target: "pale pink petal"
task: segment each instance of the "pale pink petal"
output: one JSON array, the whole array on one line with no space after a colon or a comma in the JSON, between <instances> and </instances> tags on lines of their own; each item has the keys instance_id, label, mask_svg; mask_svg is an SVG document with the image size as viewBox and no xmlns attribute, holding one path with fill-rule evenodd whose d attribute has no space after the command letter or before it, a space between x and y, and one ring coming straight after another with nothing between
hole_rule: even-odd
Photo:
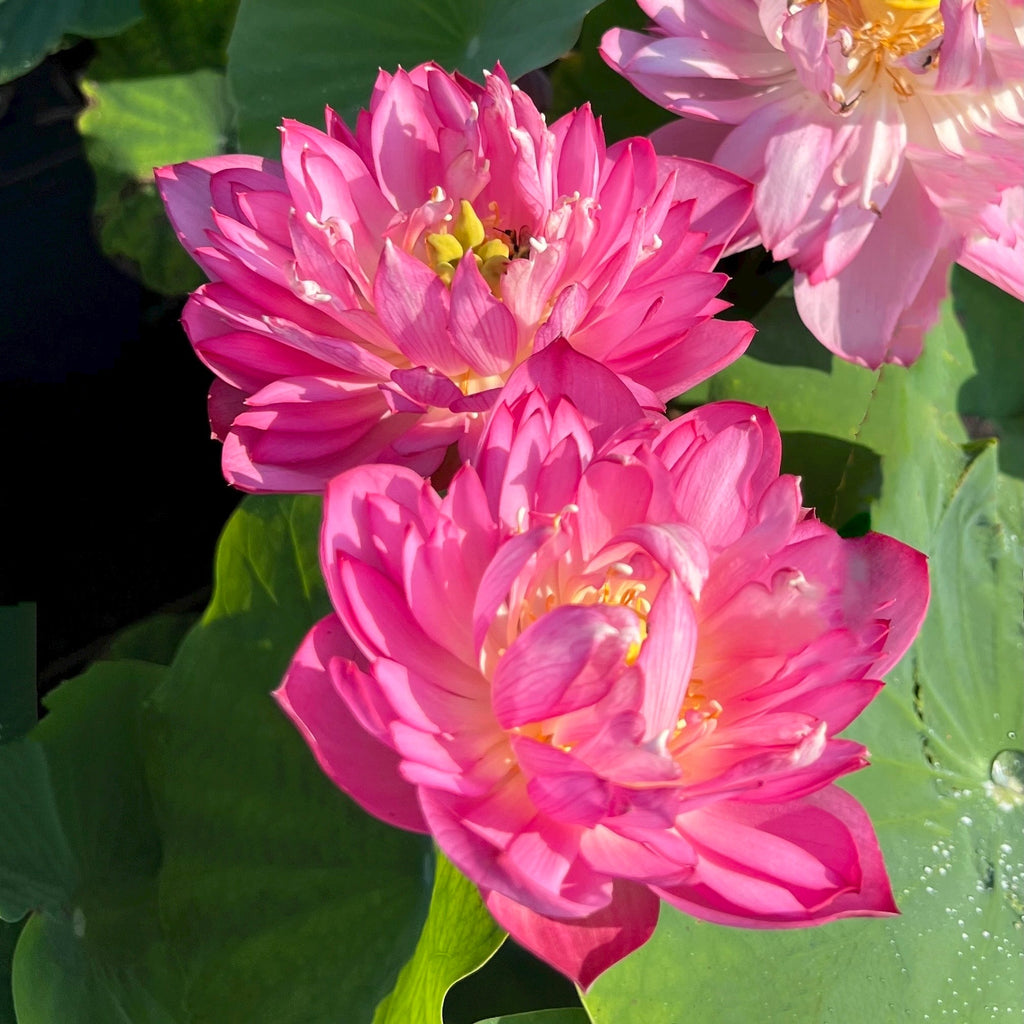
<instances>
[{"instance_id":1,"label":"pale pink petal","mask_svg":"<svg viewBox=\"0 0 1024 1024\"><path fill-rule=\"evenodd\" d=\"M1018 298L1024 301L1024 185L1006 189L1001 195L999 204L986 207L981 216L978 230L969 235L958 260L961 265Z\"/></svg>"},{"instance_id":2,"label":"pale pink petal","mask_svg":"<svg viewBox=\"0 0 1024 1024\"><path fill-rule=\"evenodd\" d=\"M846 359L874 368L885 362L898 361L908 365L919 353L925 329L938 317L937 305L927 304L933 313L924 324L917 324L916 338L903 339L897 350L892 340L919 293L929 288L933 273L944 275L949 265L937 264L946 236L942 216L928 200L911 172L904 172L900 178L882 216L856 256L839 275L813 285L798 271L794 290L798 309L807 326L830 350Z\"/></svg>"}]
</instances>

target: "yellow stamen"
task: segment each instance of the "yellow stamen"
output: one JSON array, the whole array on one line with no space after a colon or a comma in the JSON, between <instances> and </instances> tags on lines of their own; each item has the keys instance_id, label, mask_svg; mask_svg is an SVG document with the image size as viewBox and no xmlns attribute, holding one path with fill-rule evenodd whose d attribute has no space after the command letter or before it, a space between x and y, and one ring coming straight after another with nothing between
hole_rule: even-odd
<instances>
[{"instance_id":1,"label":"yellow stamen","mask_svg":"<svg viewBox=\"0 0 1024 1024\"><path fill-rule=\"evenodd\" d=\"M509 246L499 238L487 238L484 225L469 202L462 200L451 230L426 235L427 254L430 265L446 284L450 287L454 272L460 260L469 253L473 254L477 266L495 297L500 298L500 279L509 261L510 253Z\"/></svg>"},{"instance_id":2,"label":"yellow stamen","mask_svg":"<svg viewBox=\"0 0 1024 1024\"><path fill-rule=\"evenodd\" d=\"M429 234L426 239L430 253L431 263L435 269L441 264L450 264L453 268L464 254L464 249L455 236L446 234Z\"/></svg>"},{"instance_id":3,"label":"yellow stamen","mask_svg":"<svg viewBox=\"0 0 1024 1024\"><path fill-rule=\"evenodd\" d=\"M509 257L509 249L507 245L498 239L490 239L475 247L474 251L479 260L483 263L495 258L503 259L507 264Z\"/></svg>"},{"instance_id":4,"label":"yellow stamen","mask_svg":"<svg viewBox=\"0 0 1024 1024\"><path fill-rule=\"evenodd\" d=\"M461 245L463 253L476 248L484 243L486 237L484 227L472 206L467 200L460 200L460 211L454 226L454 236Z\"/></svg>"}]
</instances>

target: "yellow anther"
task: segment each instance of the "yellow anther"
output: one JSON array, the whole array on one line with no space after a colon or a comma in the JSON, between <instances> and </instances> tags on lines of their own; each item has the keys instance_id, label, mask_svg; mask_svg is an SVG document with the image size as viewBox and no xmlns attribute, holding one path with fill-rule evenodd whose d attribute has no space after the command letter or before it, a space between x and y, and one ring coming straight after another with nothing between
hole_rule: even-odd
<instances>
[{"instance_id":1,"label":"yellow anther","mask_svg":"<svg viewBox=\"0 0 1024 1024\"><path fill-rule=\"evenodd\" d=\"M485 241L474 250L479 260L486 264L490 259L501 259L507 262L510 255L509 247L505 243L498 239L491 239Z\"/></svg>"},{"instance_id":2,"label":"yellow anther","mask_svg":"<svg viewBox=\"0 0 1024 1024\"><path fill-rule=\"evenodd\" d=\"M474 249L485 241L485 232L483 224L470 203L463 199L460 203L460 211L454 225L454 236L461 245L463 252Z\"/></svg>"},{"instance_id":3,"label":"yellow anther","mask_svg":"<svg viewBox=\"0 0 1024 1024\"><path fill-rule=\"evenodd\" d=\"M455 236L447 234L435 233L427 236L426 240L430 253L431 263L436 269L443 264L455 265L464 253L464 249Z\"/></svg>"}]
</instances>

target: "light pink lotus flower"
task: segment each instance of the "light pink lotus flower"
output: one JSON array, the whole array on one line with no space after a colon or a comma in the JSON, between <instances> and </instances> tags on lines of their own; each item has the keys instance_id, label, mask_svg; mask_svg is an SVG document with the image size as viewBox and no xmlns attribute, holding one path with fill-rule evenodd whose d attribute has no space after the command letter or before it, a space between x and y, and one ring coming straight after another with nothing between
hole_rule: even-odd
<instances>
[{"instance_id":1,"label":"light pink lotus flower","mask_svg":"<svg viewBox=\"0 0 1024 1024\"><path fill-rule=\"evenodd\" d=\"M864 809L833 780L868 763L862 745L837 736L881 689L880 678L910 645L924 614L929 589L924 556L884 535L844 540L802 507L798 479L780 475L780 436L765 410L739 403L710 404L673 421L648 416L616 375L557 341L512 373L472 461L458 469L444 498L405 467L369 465L340 474L327 488L321 559L334 612L311 630L276 694L331 779L373 814L400 827L429 832L452 862L478 885L493 915L517 940L583 986L651 935L661 900L707 921L752 927L795 928L843 917L895 913L881 853Z\"/></svg>"},{"instance_id":2,"label":"light pink lotus flower","mask_svg":"<svg viewBox=\"0 0 1024 1024\"><path fill-rule=\"evenodd\" d=\"M980 213L974 229L968 235L959 261L961 265L1018 297L1024 297L1024 185L1007 189L1001 194L999 203L986 206Z\"/></svg>"},{"instance_id":3,"label":"light pink lotus flower","mask_svg":"<svg viewBox=\"0 0 1024 1024\"><path fill-rule=\"evenodd\" d=\"M1014 0L638 0L656 24L650 35L615 29L602 39L602 55L643 93L684 118L655 137L659 150L706 156L756 183L754 213L759 236L777 259L788 259L794 268L796 303L807 326L830 350L847 359L874 367L883 362L909 364L920 355L924 333L935 322L951 264L955 259L1022 298L1020 252L1011 240L1024 234L1024 220L1017 205L1009 229L993 215L1005 190L1024 182L1024 5Z\"/></svg>"},{"instance_id":4,"label":"light pink lotus flower","mask_svg":"<svg viewBox=\"0 0 1024 1024\"><path fill-rule=\"evenodd\" d=\"M182 321L199 356L219 376L209 403L215 434L224 440L223 465L229 482L252 491L320 491L331 476L350 466L376 460L402 463L429 475L456 441L468 451L501 385L515 366L559 336L629 379L642 402L655 408L742 354L754 331L750 325L711 319L728 305L716 297L726 279L712 268L752 203L749 182L697 161L658 158L648 139L630 139L607 150L598 119L585 106L548 126L530 99L497 68L483 87L429 64L381 76L353 134L330 109L326 133L291 120L283 123L281 163L252 156L222 156L166 167L155 173L180 240L212 280L190 298Z\"/></svg>"}]
</instances>

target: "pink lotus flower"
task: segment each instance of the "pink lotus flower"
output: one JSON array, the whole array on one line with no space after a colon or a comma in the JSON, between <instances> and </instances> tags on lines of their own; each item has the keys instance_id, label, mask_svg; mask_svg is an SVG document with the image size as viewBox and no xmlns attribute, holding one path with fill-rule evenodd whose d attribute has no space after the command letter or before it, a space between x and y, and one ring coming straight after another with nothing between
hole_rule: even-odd
<instances>
[{"instance_id":1,"label":"pink lotus flower","mask_svg":"<svg viewBox=\"0 0 1024 1024\"><path fill-rule=\"evenodd\" d=\"M884 535L843 540L802 507L798 479L779 475L780 437L766 410L738 403L711 404L674 420L645 416L627 387L605 368L557 341L512 373L471 463L458 469L444 498L405 467L366 466L347 471L327 486L321 557L334 612L311 630L276 693L328 775L368 811L400 827L432 833L442 851L479 887L493 915L517 940L583 986L651 935L661 900L707 921L752 927L794 928L848 916L895 913L881 854L864 809L832 781L867 764L863 746L837 736L873 697L919 627L928 599L925 557Z\"/></svg>"},{"instance_id":2,"label":"pink lotus flower","mask_svg":"<svg viewBox=\"0 0 1024 1024\"><path fill-rule=\"evenodd\" d=\"M497 67L482 87L430 64L393 75L380 72L370 105L352 132L328 109L326 133L291 120L283 123L281 163L252 156L222 156L161 168L156 177L181 241L212 280L190 297L183 322L197 353L219 377L209 407L228 480L246 491L319 491L336 472L367 461L399 462L429 475L456 441L468 451L503 381L526 356L559 336L629 379L642 402L655 408L742 354L754 331L749 325L711 319L727 305L716 297L726 279L712 266L751 206L750 184L728 172L693 161L657 158L648 139L631 139L607 150L599 123L585 106L548 127L531 101Z\"/></svg>"},{"instance_id":3,"label":"pink lotus flower","mask_svg":"<svg viewBox=\"0 0 1024 1024\"><path fill-rule=\"evenodd\" d=\"M658 149L706 156L756 182L754 218L765 247L794 266L796 303L807 326L833 353L874 368L883 362L910 363L920 354L924 333L935 322L949 266L955 259L1022 298L1020 255L1012 239L1024 234L1022 211L1016 206L1011 227L996 223L993 213L1006 189L1024 181L1024 6L1017 0L639 0L657 24L650 35L614 29L602 41L603 57L647 96L685 118L663 130Z\"/></svg>"}]
</instances>

